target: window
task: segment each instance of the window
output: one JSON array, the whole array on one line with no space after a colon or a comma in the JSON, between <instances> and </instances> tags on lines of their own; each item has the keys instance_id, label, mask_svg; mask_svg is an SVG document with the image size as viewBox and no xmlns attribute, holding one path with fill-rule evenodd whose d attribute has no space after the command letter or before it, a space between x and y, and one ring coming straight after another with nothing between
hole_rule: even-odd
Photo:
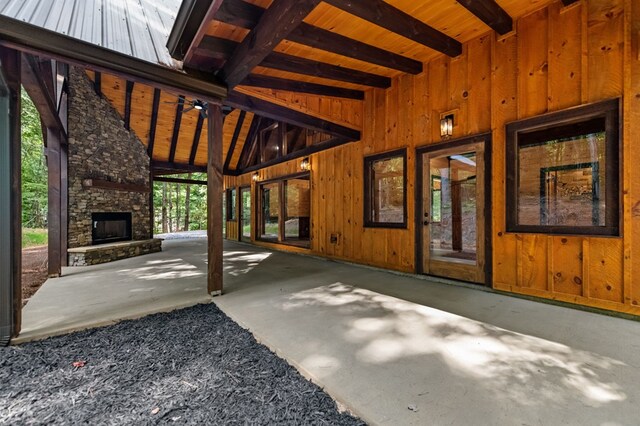
<instances>
[{"instance_id":1,"label":"window","mask_svg":"<svg viewBox=\"0 0 640 426\"><path fill-rule=\"evenodd\" d=\"M310 194L310 176L308 172L263 183L259 185L259 202L258 234L260 240L283 243L303 247L309 247L310 237L310 211L311 207Z\"/></svg>"},{"instance_id":2,"label":"window","mask_svg":"<svg viewBox=\"0 0 640 426\"><path fill-rule=\"evenodd\" d=\"M511 232L535 232L553 234L619 235L619 100L612 100L512 123L507 126L507 230Z\"/></svg>"},{"instance_id":3,"label":"window","mask_svg":"<svg viewBox=\"0 0 640 426\"><path fill-rule=\"evenodd\" d=\"M236 221L236 213L237 199L236 188L230 188L232 189L227 189L226 194L226 217L227 221Z\"/></svg>"},{"instance_id":4,"label":"window","mask_svg":"<svg viewBox=\"0 0 640 426\"><path fill-rule=\"evenodd\" d=\"M406 228L406 149L376 155L365 158L365 211L364 224L368 227L387 227Z\"/></svg>"}]
</instances>

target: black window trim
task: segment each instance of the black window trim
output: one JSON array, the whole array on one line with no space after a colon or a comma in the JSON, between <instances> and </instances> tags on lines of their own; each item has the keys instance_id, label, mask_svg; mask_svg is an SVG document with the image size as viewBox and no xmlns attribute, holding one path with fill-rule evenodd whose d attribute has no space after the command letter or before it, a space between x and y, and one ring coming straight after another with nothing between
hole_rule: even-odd
<instances>
[{"instance_id":1,"label":"black window trim","mask_svg":"<svg viewBox=\"0 0 640 426\"><path fill-rule=\"evenodd\" d=\"M506 231L510 233L533 233L551 235L570 235L622 237L622 195L620 189L622 178L622 115L620 98L615 98L542 115L506 124ZM549 131L552 135L554 129L573 125L584 124L605 118L605 189L605 226L527 225L517 224L519 167L518 160L518 151L520 147L536 144L521 135Z\"/></svg>"},{"instance_id":2,"label":"black window trim","mask_svg":"<svg viewBox=\"0 0 640 426\"><path fill-rule=\"evenodd\" d=\"M225 198L226 196L226 219L229 223L237 220L237 206L233 206L233 199L232 195L235 191L236 195L236 202L237 200L237 190L237 187L227 188Z\"/></svg>"},{"instance_id":3,"label":"black window trim","mask_svg":"<svg viewBox=\"0 0 640 426\"><path fill-rule=\"evenodd\" d=\"M364 213L363 224L364 228L379 228L408 229L407 183L407 147L402 148L375 154L364 157L364 195L363 199L364 205L363 209ZM402 157L403 161L403 222L378 222L371 220L372 216L371 177L371 167L374 162L392 159L398 157Z\"/></svg>"}]
</instances>

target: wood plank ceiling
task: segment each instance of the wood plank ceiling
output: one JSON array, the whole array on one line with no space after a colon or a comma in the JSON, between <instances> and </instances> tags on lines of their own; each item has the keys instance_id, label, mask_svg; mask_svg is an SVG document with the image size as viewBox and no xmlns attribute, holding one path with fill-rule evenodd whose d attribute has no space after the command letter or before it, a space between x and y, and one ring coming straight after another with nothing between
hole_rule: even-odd
<instances>
[{"instance_id":1,"label":"wood plank ceiling","mask_svg":"<svg viewBox=\"0 0 640 426\"><path fill-rule=\"evenodd\" d=\"M365 92L373 88L389 88L392 79L402 73L420 74L424 64L442 54L454 57L462 52L463 44L491 30L503 35L513 30L513 20L549 5L554 0L423 0L206 0L209 6L200 16L190 16L193 31L169 49L176 59L183 60L185 69L214 74L226 82L231 90L226 104L234 109L225 119L223 151L227 174L236 172L255 114L326 132L345 141L357 140L361 129L356 123L325 116L309 109L302 111L276 99L287 99L286 93L300 93L308 97L330 98L345 103L361 103ZM152 157L159 168L180 165L186 171L206 165L206 129L196 109L181 113L178 95L162 92L156 100L158 107L154 109L154 89L137 84L132 87L114 77L102 75L101 91L125 117L131 112L130 125L144 143L153 146ZM188 109L192 99L186 99L183 109ZM566 6L577 0L561 0ZM182 8L187 8L191 2L186 0ZM128 103L127 86L131 95ZM153 123L154 111L158 120Z\"/></svg>"}]
</instances>

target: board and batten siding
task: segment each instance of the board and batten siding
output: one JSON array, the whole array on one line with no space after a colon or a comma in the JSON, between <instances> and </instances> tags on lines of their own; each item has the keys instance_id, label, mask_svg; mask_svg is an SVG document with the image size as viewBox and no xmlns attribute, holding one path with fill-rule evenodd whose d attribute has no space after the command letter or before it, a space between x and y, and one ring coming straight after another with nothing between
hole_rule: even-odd
<instances>
[{"instance_id":1,"label":"board and batten siding","mask_svg":"<svg viewBox=\"0 0 640 426\"><path fill-rule=\"evenodd\" d=\"M457 123L454 129L454 138L491 131L493 137L492 160L492 285L495 289L640 315L640 166L640 20L640 5L634 0L588 0L564 8L559 1L519 19L514 33L501 38L490 32L464 44L463 54L455 58L440 56L426 64L423 74L396 76L390 89L367 90L362 109L337 99L307 100L306 107L323 108L322 115L339 118L342 122L359 123L352 118L361 116L362 140L311 156L312 170L311 186L312 238L309 253L402 271L414 272L421 259L415 259L415 190L416 147L440 142L439 121L441 112L455 111ZM622 237L554 236L543 234L513 234L505 231L505 125L512 121L615 97L622 98L623 112L621 191L622 195ZM408 225L406 229L363 228L363 166L364 156L407 147ZM300 159L260 170L260 181L298 172ZM251 174L224 178L227 186L251 185ZM237 238L237 225L228 223L228 239ZM331 234L338 235L337 243L331 243Z\"/></svg>"}]
</instances>

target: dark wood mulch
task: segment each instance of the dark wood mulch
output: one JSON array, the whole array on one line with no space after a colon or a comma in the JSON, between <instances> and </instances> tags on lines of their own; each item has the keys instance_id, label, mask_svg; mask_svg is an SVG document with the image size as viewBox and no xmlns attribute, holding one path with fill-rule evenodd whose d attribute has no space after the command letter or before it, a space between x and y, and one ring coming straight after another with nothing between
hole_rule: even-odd
<instances>
[{"instance_id":1,"label":"dark wood mulch","mask_svg":"<svg viewBox=\"0 0 640 426\"><path fill-rule=\"evenodd\" d=\"M22 293L23 307L27 303L29 299L42 285L48 279L48 248L46 245L28 248L22 250Z\"/></svg>"},{"instance_id":2,"label":"dark wood mulch","mask_svg":"<svg viewBox=\"0 0 640 426\"><path fill-rule=\"evenodd\" d=\"M255 340L251 334L231 320L214 305L202 305L170 313L153 315L136 321L127 321L111 326L0 350L0 424L46 423L63 424L292 424L363 425L362 421L338 410L334 401L317 386L306 380L292 367Z\"/></svg>"}]
</instances>

